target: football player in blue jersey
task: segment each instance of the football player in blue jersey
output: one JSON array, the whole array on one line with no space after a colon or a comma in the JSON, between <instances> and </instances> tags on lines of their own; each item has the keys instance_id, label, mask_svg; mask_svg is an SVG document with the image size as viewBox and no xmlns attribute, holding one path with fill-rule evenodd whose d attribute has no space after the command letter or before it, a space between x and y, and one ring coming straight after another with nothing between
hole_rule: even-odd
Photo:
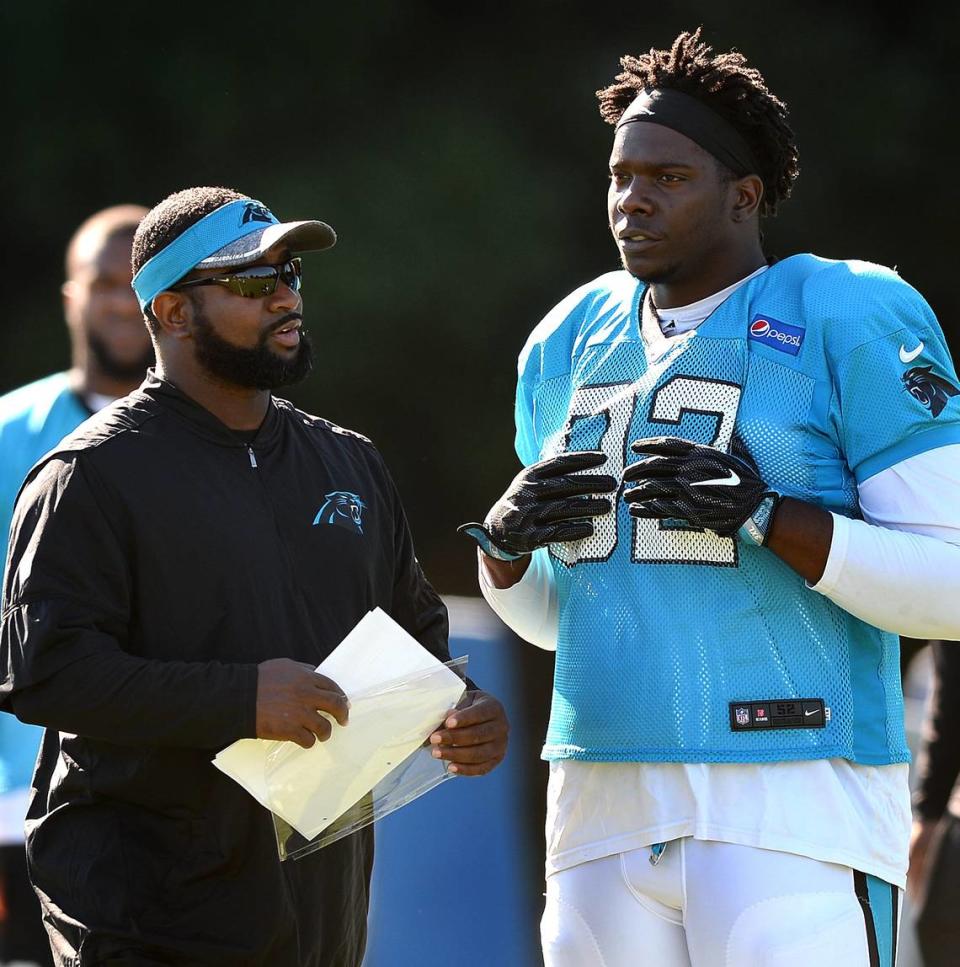
<instances>
[{"instance_id":1,"label":"football player in blue jersey","mask_svg":"<svg viewBox=\"0 0 960 967\"><path fill-rule=\"evenodd\" d=\"M0 530L4 557L14 501L24 477L36 461L97 410L137 387L153 360L152 344L131 288L130 256L134 234L147 209L137 205L116 205L93 214L77 228L68 244L65 263L66 279L62 288L64 313L71 341L71 369L42 378L0 396ZM0 912L0 963L50 963L49 943L41 923L40 906L28 879L24 851L24 823L32 773L43 729L3 714L0 718Z\"/></svg>"},{"instance_id":2,"label":"football player in blue jersey","mask_svg":"<svg viewBox=\"0 0 960 967\"><path fill-rule=\"evenodd\" d=\"M488 602L523 638L556 651L554 694L544 757L550 761L547 828L547 901L541 929L547 967L644 964L678 967L764 962L861 966L894 964L911 821L896 636L960 638L960 406L958 380L939 325L923 298L893 271L873 264L799 254L776 262L765 255L759 225L788 195L800 168L786 107L739 52L715 54L697 32L680 34L670 48L622 58L623 72L599 95L601 114L615 129L610 159L609 222L624 267L577 288L535 328L519 360L515 445L524 467L481 524L464 525L480 546L480 582Z\"/></svg>"}]
</instances>

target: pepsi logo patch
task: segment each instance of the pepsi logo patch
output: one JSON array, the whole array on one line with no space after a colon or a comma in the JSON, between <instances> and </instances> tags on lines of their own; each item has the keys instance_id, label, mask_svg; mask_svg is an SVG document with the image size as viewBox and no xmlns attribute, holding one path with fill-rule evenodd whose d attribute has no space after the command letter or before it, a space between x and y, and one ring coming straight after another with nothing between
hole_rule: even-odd
<instances>
[{"instance_id":1,"label":"pepsi logo patch","mask_svg":"<svg viewBox=\"0 0 960 967\"><path fill-rule=\"evenodd\" d=\"M776 350L797 356L802 346L805 335L805 328L784 323L770 316L762 315L756 315L749 325L748 338Z\"/></svg>"}]
</instances>

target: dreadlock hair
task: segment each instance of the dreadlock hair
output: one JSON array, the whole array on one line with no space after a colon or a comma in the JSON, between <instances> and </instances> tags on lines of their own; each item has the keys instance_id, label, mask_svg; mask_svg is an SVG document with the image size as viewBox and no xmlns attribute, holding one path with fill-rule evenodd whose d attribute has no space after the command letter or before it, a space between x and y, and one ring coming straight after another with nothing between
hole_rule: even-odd
<instances>
[{"instance_id":1,"label":"dreadlock hair","mask_svg":"<svg viewBox=\"0 0 960 967\"><path fill-rule=\"evenodd\" d=\"M197 187L180 191L170 195L158 204L145 215L134 235L131 257L132 270L134 275L154 256L192 225L215 210L232 201L250 197L232 189L223 187ZM152 334L157 335L159 325L149 305L143 311Z\"/></svg>"},{"instance_id":2,"label":"dreadlock hair","mask_svg":"<svg viewBox=\"0 0 960 967\"><path fill-rule=\"evenodd\" d=\"M749 145L757 162L764 189L760 215L774 215L779 203L787 198L799 173L798 153L794 134L787 121L788 110L784 102L769 90L759 70L748 66L745 57L736 50L715 55L712 48L701 41L701 27L694 31L680 33L669 50L652 50L638 57L626 55L619 60L624 71L617 75L613 84L596 92L601 115L605 121L615 125L634 98L644 90L673 89L696 98L733 126Z\"/></svg>"}]
</instances>

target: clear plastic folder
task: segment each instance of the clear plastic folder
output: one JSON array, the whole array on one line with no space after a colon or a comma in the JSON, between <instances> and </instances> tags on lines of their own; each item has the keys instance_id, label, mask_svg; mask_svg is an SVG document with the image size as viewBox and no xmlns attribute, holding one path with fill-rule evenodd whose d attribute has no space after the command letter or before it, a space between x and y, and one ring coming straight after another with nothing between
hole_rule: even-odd
<instances>
[{"instance_id":1,"label":"clear plastic folder","mask_svg":"<svg viewBox=\"0 0 960 967\"><path fill-rule=\"evenodd\" d=\"M333 724L331 738L305 749L292 742L246 739L233 744L216 756L214 764L241 785L273 813L280 858L299 857L348 835L410 802L451 776L423 743L464 696L466 657L443 663L428 652L380 609L370 612L316 670L338 683L351 701L348 725Z\"/></svg>"}]
</instances>

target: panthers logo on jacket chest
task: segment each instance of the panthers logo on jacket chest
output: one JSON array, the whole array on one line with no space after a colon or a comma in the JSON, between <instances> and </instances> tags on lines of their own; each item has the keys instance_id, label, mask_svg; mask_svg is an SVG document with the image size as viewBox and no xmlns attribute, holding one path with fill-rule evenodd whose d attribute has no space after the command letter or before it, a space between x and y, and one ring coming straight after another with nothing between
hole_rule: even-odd
<instances>
[{"instance_id":1,"label":"panthers logo on jacket chest","mask_svg":"<svg viewBox=\"0 0 960 967\"><path fill-rule=\"evenodd\" d=\"M358 494L351 492L338 490L326 494L324 500L313 521L313 526L324 525L329 525L341 527L363 535L363 512L367 506Z\"/></svg>"}]
</instances>

